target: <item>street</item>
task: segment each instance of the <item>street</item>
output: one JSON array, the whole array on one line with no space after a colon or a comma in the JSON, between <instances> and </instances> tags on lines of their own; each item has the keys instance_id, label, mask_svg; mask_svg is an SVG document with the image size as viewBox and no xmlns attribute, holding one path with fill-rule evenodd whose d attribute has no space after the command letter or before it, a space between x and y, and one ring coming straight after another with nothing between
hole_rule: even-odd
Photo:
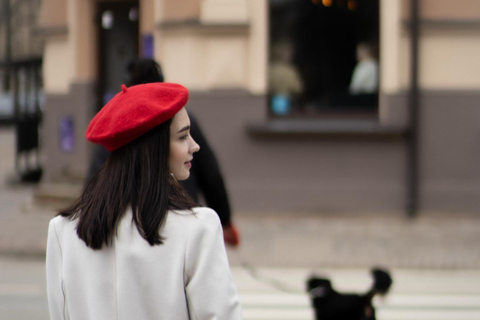
<instances>
[{"instance_id":1,"label":"street","mask_svg":"<svg viewBox=\"0 0 480 320\"><path fill-rule=\"evenodd\" d=\"M49 319L45 285L45 265L43 259L16 258L7 256L0 256L0 319L5 320L25 320L29 319L44 320Z\"/></svg>"},{"instance_id":2,"label":"street","mask_svg":"<svg viewBox=\"0 0 480 320\"><path fill-rule=\"evenodd\" d=\"M480 319L480 270L441 270L393 269L392 274L394 282L391 292L384 298L378 298L374 300L377 311L377 319L388 320L463 320ZM252 270L246 267L234 266L232 271L239 294L245 320L313 320L314 315L308 297L304 291L304 281L312 273L329 277L335 289L341 292L350 292L361 293L370 286L371 278L367 269L292 268L272 267ZM48 310L45 286L44 260L37 258L21 258L2 255L0 259L0 320L48 320Z\"/></svg>"},{"instance_id":3,"label":"street","mask_svg":"<svg viewBox=\"0 0 480 320\"><path fill-rule=\"evenodd\" d=\"M348 214L306 215L295 213L288 215L274 215L266 213L236 213L235 221L241 231L242 241L239 248L229 248L228 253L232 271L239 294L245 320L314 320L313 310L304 288L306 279L312 274L329 277L336 291L359 293L366 292L371 282L369 267L384 266L391 271L394 282L390 293L383 299L374 299L378 320L465 320L480 319L480 222L477 216L461 214L450 215L426 214L414 220L397 215ZM0 320L48 320L48 308L46 296L44 255L48 220L56 214L52 208L37 206L32 199L37 186L17 184L11 181L14 174L14 129L1 129L0 134L0 248Z\"/></svg>"}]
</instances>

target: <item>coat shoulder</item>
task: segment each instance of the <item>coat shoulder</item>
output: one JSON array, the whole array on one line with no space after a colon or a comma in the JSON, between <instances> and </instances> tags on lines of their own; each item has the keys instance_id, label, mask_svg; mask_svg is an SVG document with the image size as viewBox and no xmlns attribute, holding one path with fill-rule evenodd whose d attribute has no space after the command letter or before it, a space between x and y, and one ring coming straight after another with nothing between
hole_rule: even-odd
<instances>
[{"instance_id":1,"label":"coat shoulder","mask_svg":"<svg viewBox=\"0 0 480 320\"><path fill-rule=\"evenodd\" d=\"M49 229L51 230L55 230L55 232L59 235L64 233L65 231L70 229L75 230L76 228L76 220L71 220L70 218L64 217L59 215L51 219L49 223Z\"/></svg>"},{"instance_id":2,"label":"coat shoulder","mask_svg":"<svg viewBox=\"0 0 480 320\"><path fill-rule=\"evenodd\" d=\"M199 219L204 220L208 222L215 223L220 223L220 220L218 215L213 209L206 207L198 207L193 209L194 213L195 216Z\"/></svg>"},{"instance_id":3,"label":"coat shoulder","mask_svg":"<svg viewBox=\"0 0 480 320\"><path fill-rule=\"evenodd\" d=\"M221 228L221 223L217 213L213 209L206 207L196 207L191 210L185 211L173 211L173 220L177 222L174 224L181 224L185 228L186 226L189 231L195 233L200 232L200 233L212 231L218 229L216 228Z\"/></svg>"}]
</instances>

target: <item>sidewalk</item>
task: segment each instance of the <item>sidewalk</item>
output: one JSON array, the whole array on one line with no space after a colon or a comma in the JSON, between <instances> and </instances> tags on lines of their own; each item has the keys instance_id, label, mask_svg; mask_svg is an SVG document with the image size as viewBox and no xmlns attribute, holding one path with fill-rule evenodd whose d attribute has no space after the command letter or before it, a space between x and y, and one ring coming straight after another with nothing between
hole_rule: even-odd
<instances>
[{"instance_id":1,"label":"sidewalk","mask_svg":"<svg viewBox=\"0 0 480 320\"><path fill-rule=\"evenodd\" d=\"M8 128L0 127L0 238L0 254L27 255L43 255L45 250L46 230L50 217L54 215L48 210L30 210L31 204L36 186L19 184L14 181L15 175L15 144L14 128Z\"/></svg>"},{"instance_id":2,"label":"sidewalk","mask_svg":"<svg viewBox=\"0 0 480 320\"><path fill-rule=\"evenodd\" d=\"M310 216L264 216L260 214L256 217L250 215L238 216L238 221L244 241L239 249L229 252L232 265L247 263L259 266L306 267L320 267L367 268L374 265L396 268L480 268L480 218L466 215L449 216L430 214L411 220L401 216L392 217L366 214L359 215L349 214L325 217L324 215Z\"/></svg>"},{"instance_id":3,"label":"sidewalk","mask_svg":"<svg viewBox=\"0 0 480 320\"><path fill-rule=\"evenodd\" d=\"M419 218L411 220L400 214L384 214L356 213L307 215L293 212L274 215L263 212L253 213L234 212L234 219L241 233L241 244L239 248L227 250L232 266L250 265L268 267L326 267L367 268L373 265L379 265L391 268L480 268L480 215L454 214L421 214ZM0 212L0 254L15 255L44 256L48 222L55 214L51 207L38 206L32 201L37 186L12 184L11 179L14 173L14 134L13 129L0 128Z\"/></svg>"}]
</instances>

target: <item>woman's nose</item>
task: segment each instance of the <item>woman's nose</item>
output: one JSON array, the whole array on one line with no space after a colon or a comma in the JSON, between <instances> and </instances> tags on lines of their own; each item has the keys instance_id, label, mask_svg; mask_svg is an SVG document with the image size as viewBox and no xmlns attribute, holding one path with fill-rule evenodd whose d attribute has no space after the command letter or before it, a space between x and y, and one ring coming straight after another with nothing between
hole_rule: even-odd
<instances>
[{"instance_id":1,"label":"woman's nose","mask_svg":"<svg viewBox=\"0 0 480 320\"><path fill-rule=\"evenodd\" d=\"M190 149L192 154L193 153L200 151L198 150L200 150L200 146L196 143L194 139L192 137L191 142L192 144Z\"/></svg>"}]
</instances>

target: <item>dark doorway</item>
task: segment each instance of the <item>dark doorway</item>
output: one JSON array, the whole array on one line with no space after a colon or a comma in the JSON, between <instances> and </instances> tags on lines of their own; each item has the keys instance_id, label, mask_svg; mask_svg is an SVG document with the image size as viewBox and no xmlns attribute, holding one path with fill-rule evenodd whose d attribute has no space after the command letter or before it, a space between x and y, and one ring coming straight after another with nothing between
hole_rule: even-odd
<instances>
[{"instance_id":1,"label":"dark doorway","mask_svg":"<svg viewBox=\"0 0 480 320\"><path fill-rule=\"evenodd\" d=\"M102 2L98 4L98 13L97 17L99 34L99 84L98 110L107 103L114 95L120 91L121 84L125 83L126 79L126 67L128 62L132 59L138 56L139 46L139 5L138 1L125 1L117 2Z\"/></svg>"}]
</instances>

